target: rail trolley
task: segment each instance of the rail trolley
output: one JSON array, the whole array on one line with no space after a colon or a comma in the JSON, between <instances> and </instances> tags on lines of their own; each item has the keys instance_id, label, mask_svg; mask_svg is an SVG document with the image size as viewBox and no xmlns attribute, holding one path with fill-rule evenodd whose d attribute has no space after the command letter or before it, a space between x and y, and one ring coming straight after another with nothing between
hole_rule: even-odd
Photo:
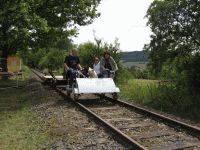
<instances>
[{"instance_id":1,"label":"rail trolley","mask_svg":"<svg viewBox=\"0 0 200 150\"><path fill-rule=\"evenodd\" d=\"M52 82L52 86L53 85L59 88L65 89L69 97L70 95L74 100L78 100L80 95L85 94L102 94L100 95L111 94L113 98L114 99L118 99L120 91L120 90L115 84L113 78L115 74L112 72L110 77L94 78L84 77L80 77L80 75L77 69L77 72L75 77L71 82L70 80L72 79L64 79L64 76L54 76L54 75L51 71L50 73L51 77L49 76L44 76L47 80L48 78L48 82ZM53 77L53 80L50 79Z\"/></svg>"}]
</instances>

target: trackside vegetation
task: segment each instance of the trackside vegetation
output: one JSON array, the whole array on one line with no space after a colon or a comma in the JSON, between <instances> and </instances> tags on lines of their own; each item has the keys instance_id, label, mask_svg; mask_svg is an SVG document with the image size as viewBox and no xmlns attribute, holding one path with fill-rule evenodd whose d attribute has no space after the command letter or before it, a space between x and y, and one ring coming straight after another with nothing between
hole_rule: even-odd
<instances>
[{"instance_id":1,"label":"trackside vegetation","mask_svg":"<svg viewBox=\"0 0 200 150\"><path fill-rule=\"evenodd\" d=\"M159 93L156 95L161 95L160 100L158 96L154 102L155 104L157 99L163 105L162 108L167 107L179 113L180 112L186 115L192 116L195 119L199 120L200 92L200 48L200 29L199 22L200 10L199 12L200 1L186 0L177 1L169 0L162 0L164 1L155 0L150 6L147 12L146 16L148 20L148 24L152 31L151 40L149 44L144 47L144 51L145 50L150 52L149 63L149 69L152 74L158 79L166 81L159 86Z\"/></svg>"},{"instance_id":2,"label":"trackside vegetation","mask_svg":"<svg viewBox=\"0 0 200 150\"><path fill-rule=\"evenodd\" d=\"M150 6L147 12L148 25L152 31L151 39L150 43L144 46L144 51L149 54L149 62L145 70L136 70L132 68L127 72L125 74L123 82L119 82L118 84L122 90L121 96L134 101L134 102L149 106L159 110L175 114L187 118L200 122L199 112L200 114L200 66L200 32L199 19L200 13L199 9L200 3L199 1L187 0L176 1L170 0L154 0Z\"/></svg>"},{"instance_id":3,"label":"trackside vegetation","mask_svg":"<svg viewBox=\"0 0 200 150\"><path fill-rule=\"evenodd\" d=\"M158 81L153 82L146 80L144 83L143 80L135 80L131 79L120 85L122 90L122 97L127 97L135 101L135 102L150 106L163 111L166 111L195 120L200 121L199 113L200 113L200 62L200 29L199 22L200 10L199 12L200 1L186 0L175 1L171 0L154 0L151 4L147 12L146 16L148 20L148 25L151 29L152 33L150 43L144 46L144 51L149 54L149 61L147 69L143 70L130 70L135 78L146 79L153 79Z\"/></svg>"},{"instance_id":4,"label":"trackside vegetation","mask_svg":"<svg viewBox=\"0 0 200 150\"><path fill-rule=\"evenodd\" d=\"M172 83L164 81L158 80L136 79L130 79L124 83L118 83L118 85L121 90L121 91L120 95L122 99L126 99L135 103L138 104L153 108L160 111L165 112L179 116L188 119L199 122L200 121L199 112L200 114L199 105L200 107L199 99L199 95L190 95L190 93L184 89L181 90L176 88L176 85Z\"/></svg>"},{"instance_id":5,"label":"trackside vegetation","mask_svg":"<svg viewBox=\"0 0 200 150\"><path fill-rule=\"evenodd\" d=\"M31 74L31 71L25 66L23 66L23 74L19 79L19 86L16 88L12 88L16 83L15 79L10 79L5 81L0 79L0 132L1 130L0 137L0 149L8 150L17 149L17 150L22 149L42 149L42 144L45 142L47 135L44 133L39 132L38 128L38 122L41 122L40 118L37 115L37 114L32 111L32 107L30 95L31 93L30 89L27 88L27 85L30 84L29 78Z\"/></svg>"}]
</instances>

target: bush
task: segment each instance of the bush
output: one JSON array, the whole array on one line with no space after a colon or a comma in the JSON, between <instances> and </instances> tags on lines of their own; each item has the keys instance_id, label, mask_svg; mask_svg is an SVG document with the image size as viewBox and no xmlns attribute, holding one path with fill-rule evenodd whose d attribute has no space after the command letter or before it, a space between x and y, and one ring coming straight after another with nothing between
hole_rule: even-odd
<instances>
[{"instance_id":1,"label":"bush","mask_svg":"<svg viewBox=\"0 0 200 150\"><path fill-rule=\"evenodd\" d=\"M60 69L58 68L63 68L64 56L64 55L63 51L61 51L57 49L49 49L47 54L45 55L47 56L42 57L39 62L39 67L43 69L47 68L47 69L52 71L55 70Z\"/></svg>"},{"instance_id":2,"label":"bush","mask_svg":"<svg viewBox=\"0 0 200 150\"><path fill-rule=\"evenodd\" d=\"M199 117L200 109L199 111L200 101L200 94L191 95L189 91L185 88L180 89L176 87L176 84L174 83L163 81L153 80L133 79L129 79L126 83L122 83L118 85L121 90L121 94L120 92L121 97L132 100L137 103L144 105L147 105L159 110L172 113L183 117L195 120L200 120L200 115Z\"/></svg>"},{"instance_id":3,"label":"bush","mask_svg":"<svg viewBox=\"0 0 200 150\"><path fill-rule=\"evenodd\" d=\"M200 66L200 56L197 52L196 54L183 56L176 57L173 61L168 60L168 61L162 68L162 78L168 79L169 80L174 83L178 89L186 89L191 92L189 93L192 94L199 93L200 91Z\"/></svg>"},{"instance_id":4,"label":"bush","mask_svg":"<svg viewBox=\"0 0 200 150\"><path fill-rule=\"evenodd\" d=\"M134 79L134 77L131 72L127 70L127 69L120 66L119 65L119 69L116 75L117 83L118 84L126 84L127 83L129 79Z\"/></svg>"},{"instance_id":5,"label":"bush","mask_svg":"<svg viewBox=\"0 0 200 150\"><path fill-rule=\"evenodd\" d=\"M114 59L116 62L118 66L120 66L121 54L120 47L119 49L119 44L117 40L114 41L114 44L110 43L112 44L105 43L101 43L101 40L96 40L96 44L91 42L87 42L82 44L80 44L78 48L81 61L81 64L87 68L89 67L93 67L94 59L94 57L98 57L99 59L103 56L104 50L108 50L111 54L111 55Z\"/></svg>"},{"instance_id":6,"label":"bush","mask_svg":"<svg viewBox=\"0 0 200 150\"><path fill-rule=\"evenodd\" d=\"M64 51L62 51L58 49L54 48L49 48L51 49L44 49L30 50L24 51L24 53L21 52L21 50L18 54L23 60L24 64L28 65L28 66L40 69L46 71L47 74L49 70L62 70L59 68L63 68L64 56Z\"/></svg>"},{"instance_id":7,"label":"bush","mask_svg":"<svg viewBox=\"0 0 200 150\"><path fill-rule=\"evenodd\" d=\"M88 43L80 44L78 48L80 57L81 65L82 65L87 68L89 67L93 67L94 59L94 57L96 57L100 58L103 54L103 48L98 48L98 46L91 42L86 42Z\"/></svg>"},{"instance_id":8,"label":"bush","mask_svg":"<svg viewBox=\"0 0 200 150\"><path fill-rule=\"evenodd\" d=\"M200 109L199 111L200 101L200 95L198 94L191 94L190 91L187 90L187 88L181 88L183 89L177 88L177 87L175 83L167 82L160 82L154 96L155 99L151 101L151 105L155 108L162 110L167 111L171 113L175 113L181 116L183 116L191 119L200 120L200 115L199 117Z\"/></svg>"}]
</instances>

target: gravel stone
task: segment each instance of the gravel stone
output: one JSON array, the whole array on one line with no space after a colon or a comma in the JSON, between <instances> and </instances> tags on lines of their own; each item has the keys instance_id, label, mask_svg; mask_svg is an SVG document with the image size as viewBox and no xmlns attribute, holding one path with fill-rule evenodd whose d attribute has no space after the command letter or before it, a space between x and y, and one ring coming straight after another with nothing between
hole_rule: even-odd
<instances>
[{"instance_id":1,"label":"gravel stone","mask_svg":"<svg viewBox=\"0 0 200 150\"><path fill-rule=\"evenodd\" d=\"M48 134L50 138L44 144L43 150L48 150L90 150L123 150L127 148L113 139L110 134L106 133L103 127L98 125L89 118L82 112L73 105L71 104L52 89L47 86L43 86L38 80L35 76L29 81L29 85L26 88L30 90L30 94L31 102L34 104L33 111L37 113L37 116L41 118L40 126L39 128L40 132L44 132Z\"/></svg>"}]
</instances>

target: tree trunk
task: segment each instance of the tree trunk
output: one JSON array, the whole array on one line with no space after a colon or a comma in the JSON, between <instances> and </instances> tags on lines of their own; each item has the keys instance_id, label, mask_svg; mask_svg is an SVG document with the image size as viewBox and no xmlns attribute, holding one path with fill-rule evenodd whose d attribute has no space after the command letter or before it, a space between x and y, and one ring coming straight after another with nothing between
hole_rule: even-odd
<instances>
[{"instance_id":1,"label":"tree trunk","mask_svg":"<svg viewBox=\"0 0 200 150\"><path fill-rule=\"evenodd\" d=\"M3 72L7 72L8 70L7 63L8 53L7 49L4 49L2 55L3 61L2 66Z\"/></svg>"},{"instance_id":2,"label":"tree trunk","mask_svg":"<svg viewBox=\"0 0 200 150\"><path fill-rule=\"evenodd\" d=\"M2 71L4 72L8 72L7 62L8 54L8 50L7 49L3 49L2 58L3 58L2 67ZM2 76L2 79L7 80L8 78L8 76L4 75L6 76Z\"/></svg>"},{"instance_id":3,"label":"tree trunk","mask_svg":"<svg viewBox=\"0 0 200 150\"><path fill-rule=\"evenodd\" d=\"M9 27L7 23L8 22L4 20L4 22L2 24L2 37L4 42L5 42L3 46L2 44L2 51L3 49L2 54L3 61L2 68L3 72L7 72L8 70L7 64L8 52L9 48L8 44L9 46L8 41L8 31ZM3 79L8 79L8 77L6 76L4 76Z\"/></svg>"}]
</instances>

